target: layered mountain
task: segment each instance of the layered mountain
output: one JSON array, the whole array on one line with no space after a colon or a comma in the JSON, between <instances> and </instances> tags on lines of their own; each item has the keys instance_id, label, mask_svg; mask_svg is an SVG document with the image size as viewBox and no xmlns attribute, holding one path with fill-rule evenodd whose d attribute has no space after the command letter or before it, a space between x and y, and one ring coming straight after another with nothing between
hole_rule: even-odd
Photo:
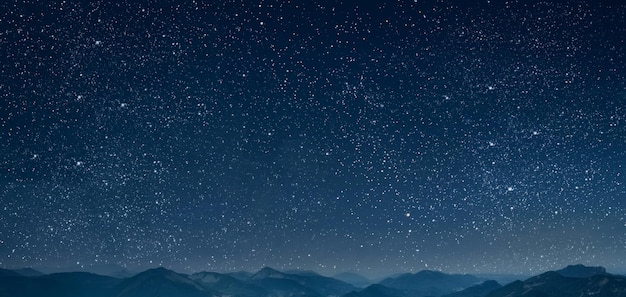
<instances>
[{"instance_id":1,"label":"layered mountain","mask_svg":"<svg viewBox=\"0 0 626 297\"><path fill-rule=\"evenodd\" d=\"M374 282L360 275L355 273L345 272L346 273L341 273L333 276L333 278L337 279L350 284L356 287L361 288L365 288L373 284Z\"/></svg>"},{"instance_id":2,"label":"layered mountain","mask_svg":"<svg viewBox=\"0 0 626 297\"><path fill-rule=\"evenodd\" d=\"M259 297L270 296L269 292L261 287L249 284L241 280L229 275L212 272L201 272L190 275L188 278L195 281L204 287L212 291L218 292L222 295L230 296L251 297Z\"/></svg>"},{"instance_id":3,"label":"layered mountain","mask_svg":"<svg viewBox=\"0 0 626 297\"><path fill-rule=\"evenodd\" d=\"M483 273L485 274L472 274L481 279L488 280L493 280L498 282L499 284L504 285L511 283L515 281L528 279L528 278L532 276L532 275L508 274Z\"/></svg>"},{"instance_id":4,"label":"layered mountain","mask_svg":"<svg viewBox=\"0 0 626 297\"><path fill-rule=\"evenodd\" d=\"M13 270L5 269L1 269L0 267L0 277L15 277L22 276L21 274Z\"/></svg>"},{"instance_id":5,"label":"layered mountain","mask_svg":"<svg viewBox=\"0 0 626 297\"><path fill-rule=\"evenodd\" d=\"M490 281L486 281L482 283L465 289L461 291L445 295L442 297L482 297L497 289L502 287L497 281L491 280Z\"/></svg>"},{"instance_id":6,"label":"layered mountain","mask_svg":"<svg viewBox=\"0 0 626 297\"><path fill-rule=\"evenodd\" d=\"M342 297L412 297L406 291L398 290L399 289L390 288L380 284L375 284L370 286L360 291L355 291L347 294Z\"/></svg>"},{"instance_id":7,"label":"layered mountain","mask_svg":"<svg viewBox=\"0 0 626 297\"><path fill-rule=\"evenodd\" d=\"M41 272L31 268L24 268L20 269L12 270L22 276L31 277L33 277L45 275L45 274Z\"/></svg>"},{"instance_id":8,"label":"layered mountain","mask_svg":"<svg viewBox=\"0 0 626 297\"><path fill-rule=\"evenodd\" d=\"M288 295L289 296L340 296L350 292L356 290L356 287L342 281L332 278L326 277L313 273L297 274L285 273L266 267L250 277L249 282L259 286L269 291L276 292L280 292L282 296Z\"/></svg>"},{"instance_id":9,"label":"layered mountain","mask_svg":"<svg viewBox=\"0 0 626 297\"><path fill-rule=\"evenodd\" d=\"M247 280L254 274L246 271L237 271L239 272L234 272L226 273L224 274L233 277L239 280Z\"/></svg>"},{"instance_id":10,"label":"layered mountain","mask_svg":"<svg viewBox=\"0 0 626 297\"><path fill-rule=\"evenodd\" d=\"M486 296L491 297L523 297L527 296L560 297L566 296L579 297L587 296L602 297L626 297L626 277L608 274L603 268L594 267L569 267L562 270L547 272L523 281L517 281L493 291Z\"/></svg>"},{"instance_id":11,"label":"layered mountain","mask_svg":"<svg viewBox=\"0 0 626 297\"><path fill-rule=\"evenodd\" d=\"M570 265L556 272L565 277L582 278L586 278L591 277L597 275L603 275L608 273L605 268L600 266L596 267L591 267L579 264L577 265Z\"/></svg>"},{"instance_id":12,"label":"layered mountain","mask_svg":"<svg viewBox=\"0 0 626 297\"><path fill-rule=\"evenodd\" d=\"M404 291L411 296L440 296L460 291L469 287L479 284L482 280L474 276L465 274L448 274L440 272L427 270L423 270L414 274L409 273L398 276L394 278L389 278L384 280L379 284L392 288Z\"/></svg>"},{"instance_id":13,"label":"layered mountain","mask_svg":"<svg viewBox=\"0 0 626 297\"><path fill-rule=\"evenodd\" d=\"M61 297L91 296L96 297L153 297L157 296L200 297L325 297L333 296L354 297L484 297L565 296L626 297L626 277L609 274L603 267L590 267L575 265L557 271L549 272L521 281L517 281L502 287L495 281L480 282L479 278L469 275L457 275L431 271L423 271L413 274L406 274L386 279L380 283L361 289L340 280L323 276L313 272L283 272L266 267L254 274L237 274L238 278L231 275L212 272L201 272L190 275L182 274L162 268L150 269L131 277L122 279L82 272L58 273L43 275L30 271L0 269L0 297L36 297L40 296Z\"/></svg>"},{"instance_id":14,"label":"layered mountain","mask_svg":"<svg viewBox=\"0 0 626 297\"><path fill-rule=\"evenodd\" d=\"M200 297L219 296L215 292L184 275L162 268L157 268L145 271L121 282L116 288L116 297L141 297L170 296Z\"/></svg>"}]
</instances>

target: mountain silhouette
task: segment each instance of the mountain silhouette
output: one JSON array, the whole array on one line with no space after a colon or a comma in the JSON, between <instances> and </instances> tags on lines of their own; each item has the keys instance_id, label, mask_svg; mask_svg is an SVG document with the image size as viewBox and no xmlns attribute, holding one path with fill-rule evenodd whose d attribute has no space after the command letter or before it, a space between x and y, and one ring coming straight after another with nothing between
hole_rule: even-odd
<instances>
[{"instance_id":1,"label":"mountain silhouette","mask_svg":"<svg viewBox=\"0 0 626 297\"><path fill-rule=\"evenodd\" d=\"M373 284L362 290L357 292L357 291L352 292L345 295L342 297L412 297L406 292L398 289L390 288L380 284Z\"/></svg>"},{"instance_id":2,"label":"mountain silhouette","mask_svg":"<svg viewBox=\"0 0 626 297\"><path fill-rule=\"evenodd\" d=\"M253 275L253 273L245 271L236 271L238 272L234 272L226 273L224 274L235 278L239 280L246 281L252 277Z\"/></svg>"},{"instance_id":3,"label":"mountain silhouette","mask_svg":"<svg viewBox=\"0 0 626 297\"><path fill-rule=\"evenodd\" d=\"M162 268L158 268L145 271L125 280L116 287L116 297L138 297L173 296L200 297L215 296L214 292L202 286L198 283L181 274Z\"/></svg>"},{"instance_id":4,"label":"mountain silhouette","mask_svg":"<svg viewBox=\"0 0 626 297\"><path fill-rule=\"evenodd\" d=\"M452 274L448 274L440 272L427 270L424 270L414 274L409 273L393 278L388 278L379 283L388 287L410 292L411 295L420 296L439 296L456 292L480 283L481 279L471 275Z\"/></svg>"},{"instance_id":5,"label":"mountain silhouette","mask_svg":"<svg viewBox=\"0 0 626 297\"><path fill-rule=\"evenodd\" d=\"M317 296L340 296L350 292L356 289L354 286L339 280L312 273L295 274L289 273L284 273L268 267L265 267L251 277L250 280L255 284L269 291L278 290L282 292L286 291L296 295L303 294L307 295L310 294Z\"/></svg>"},{"instance_id":6,"label":"mountain silhouette","mask_svg":"<svg viewBox=\"0 0 626 297\"><path fill-rule=\"evenodd\" d=\"M269 267L264 267L256 273L251 276L250 279L254 280L258 279L273 278L285 278L286 274L283 273L277 270L273 269Z\"/></svg>"},{"instance_id":7,"label":"mountain silhouette","mask_svg":"<svg viewBox=\"0 0 626 297\"><path fill-rule=\"evenodd\" d=\"M365 288L373 284L373 281L370 280L360 275L355 273L345 272L346 273L341 273L333 276L333 278L337 279L350 284L356 287L361 288Z\"/></svg>"},{"instance_id":8,"label":"mountain silhouette","mask_svg":"<svg viewBox=\"0 0 626 297\"><path fill-rule=\"evenodd\" d=\"M582 278L586 278L591 277L595 275L602 275L607 273L605 268L600 266L596 267L590 267L580 264L576 265L570 265L562 269L557 271L561 275L565 277Z\"/></svg>"},{"instance_id":9,"label":"mountain silhouette","mask_svg":"<svg viewBox=\"0 0 626 297\"><path fill-rule=\"evenodd\" d=\"M20 269L12 270L22 276L31 277L33 277L45 275L45 274L41 272L31 268L24 268Z\"/></svg>"},{"instance_id":10,"label":"mountain silhouette","mask_svg":"<svg viewBox=\"0 0 626 297\"><path fill-rule=\"evenodd\" d=\"M499 283L493 280L489 280L482 283L465 289L461 291L445 295L442 297L482 297L495 290L502 287Z\"/></svg>"},{"instance_id":11,"label":"mountain silhouette","mask_svg":"<svg viewBox=\"0 0 626 297\"><path fill-rule=\"evenodd\" d=\"M13 270L5 269L1 269L0 267L0 277L15 277L22 276L21 274Z\"/></svg>"},{"instance_id":12,"label":"mountain silhouette","mask_svg":"<svg viewBox=\"0 0 626 297\"><path fill-rule=\"evenodd\" d=\"M614 297L626 297L626 277L607 274L597 274L587 277L569 277L563 276L560 272L550 271L523 281L517 281L489 293L486 297L522 297L531 296L554 297L573 296Z\"/></svg>"},{"instance_id":13,"label":"mountain silhouette","mask_svg":"<svg viewBox=\"0 0 626 297\"><path fill-rule=\"evenodd\" d=\"M255 297L270 296L269 292L262 288L245 282L229 275L212 272L201 272L190 275L189 279L193 280L212 291L216 291L223 295L231 296L250 297Z\"/></svg>"},{"instance_id":14,"label":"mountain silhouette","mask_svg":"<svg viewBox=\"0 0 626 297\"><path fill-rule=\"evenodd\" d=\"M516 281L502 287L494 281L479 283L480 279L470 275L448 274L432 271L423 271L413 274L409 273L386 279L382 282L361 289L340 280L323 276L313 272L283 272L267 267L254 274L237 274L240 278L227 274L212 272L201 272L190 275L182 274L163 268L150 269L133 276L122 279L83 272L56 273L41 275L27 271L23 276L15 270L0 269L0 297L80 297L84 296L97 297L164 297L168 296L185 297L357 297L553 297L559 296L626 297L626 277L609 274L603 267L586 267L579 264L555 271L547 272L523 281Z\"/></svg>"}]
</instances>

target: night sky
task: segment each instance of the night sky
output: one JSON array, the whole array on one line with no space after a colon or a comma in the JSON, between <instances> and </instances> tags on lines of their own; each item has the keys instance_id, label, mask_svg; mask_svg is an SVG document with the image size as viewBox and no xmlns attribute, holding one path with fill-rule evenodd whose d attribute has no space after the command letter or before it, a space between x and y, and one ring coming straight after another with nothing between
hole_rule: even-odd
<instances>
[{"instance_id":1,"label":"night sky","mask_svg":"<svg viewBox=\"0 0 626 297\"><path fill-rule=\"evenodd\" d=\"M0 13L0 267L68 268L115 265L133 270L162 266L182 272L256 270L264 267L313 270L329 275L350 270L371 276L430 269L451 272L536 273L576 263L606 266L610 272L626 271L626 4L622 1L388 1L380 5L358 1L86 1L2 1Z\"/></svg>"}]
</instances>

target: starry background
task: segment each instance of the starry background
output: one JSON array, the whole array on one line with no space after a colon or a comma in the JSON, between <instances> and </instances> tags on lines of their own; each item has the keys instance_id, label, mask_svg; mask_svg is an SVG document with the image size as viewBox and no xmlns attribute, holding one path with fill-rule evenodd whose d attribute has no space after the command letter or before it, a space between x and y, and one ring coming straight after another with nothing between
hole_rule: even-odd
<instances>
[{"instance_id":1,"label":"starry background","mask_svg":"<svg viewBox=\"0 0 626 297\"><path fill-rule=\"evenodd\" d=\"M626 4L620 1L391 1L381 4L329 1L66 1L5 1L0 7L0 267L95 268L112 264L134 270L162 265L182 272L256 270L266 265L280 269L307 269L329 274L352 270L370 276L429 269L457 272L535 273L575 263L606 266L611 271L626 271Z\"/></svg>"}]
</instances>

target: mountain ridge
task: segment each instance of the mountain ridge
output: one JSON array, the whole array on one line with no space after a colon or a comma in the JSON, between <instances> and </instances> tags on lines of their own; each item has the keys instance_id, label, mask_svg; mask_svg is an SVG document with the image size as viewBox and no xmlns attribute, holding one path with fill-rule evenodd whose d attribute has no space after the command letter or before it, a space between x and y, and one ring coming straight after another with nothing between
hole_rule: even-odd
<instances>
[{"instance_id":1,"label":"mountain ridge","mask_svg":"<svg viewBox=\"0 0 626 297\"><path fill-rule=\"evenodd\" d=\"M517 281L495 290L485 296L488 297L523 297L538 296L549 297L572 296L618 297L626 297L626 277L606 273L602 274L595 274L588 277L570 277L562 275L559 271L550 271L530 278L524 281Z\"/></svg>"},{"instance_id":2,"label":"mountain ridge","mask_svg":"<svg viewBox=\"0 0 626 297\"><path fill-rule=\"evenodd\" d=\"M266 266L255 273L239 273L231 274L212 272L199 272L189 275L176 272L162 267L145 270L133 276L120 279L113 277L84 272L69 272L27 276L19 274L16 270L0 269L0 297L36 297L40 296L63 297L78 297L87 295L97 297L143 297L166 296L193 297L323 297L333 296L342 297L474 297L584 296L605 297L626 297L626 277L607 273L604 267L589 267L582 265L571 265L559 270L547 272L502 286L494 280L484 280L471 274L449 274L437 271L425 270L414 273L405 273L362 288L352 285L347 282L306 271L280 271Z\"/></svg>"},{"instance_id":3,"label":"mountain ridge","mask_svg":"<svg viewBox=\"0 0 626 297\"><path fill-rule=\"evenodd\" d=\"M442 272L429 270L423 270L413 274L409 273L403 274L395 278L388 278L380 282L379 284L392 288L405 291L412 292L413 295L428 296L439 296L452 293L469 287L475 285L479 284L482 280L474 276L467 274L447 274Z\"/></svg>"}]
</instances>

